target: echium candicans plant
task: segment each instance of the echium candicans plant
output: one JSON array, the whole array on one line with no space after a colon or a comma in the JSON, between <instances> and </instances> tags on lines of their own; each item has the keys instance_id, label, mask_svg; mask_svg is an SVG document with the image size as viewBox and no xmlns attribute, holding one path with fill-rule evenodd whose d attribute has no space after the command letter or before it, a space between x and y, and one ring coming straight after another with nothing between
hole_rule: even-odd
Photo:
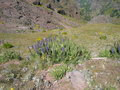
<instances>
[{"instance_id":1,"label":"echium candicans plant","mask_svg":"<svg viewBox=\"0 0 120 90\"><path fill-rule=\"evenodd\" d=\"M120 58L120 41L116 41L118 42L115 42L113 46L111 47L110 51L112 56L118 58Z\"/></svg>"},{"instance_id":2,"label":"echium candicans plant","mask_svg":"<svg viewBox=\"0 0 120 90\"><path fill-rule=\"evenodd\" d=\"M68 38L60 36L52 36L50 37L42 39L44 40L38 41L32 46L36 53L41 57L45 56L44 57L44 59L49 59L46 61L50 60L48 61L52 63L52 64L57 63L64 62L62 63L71 64L77 64L82 61L87 60L89 60L90 56L90 52L85 49L85 48L75 44L76 43L71 42Z\"/></svg>"},{"instance_id":3,"label":"echium candicans plant","mask_svg":"<svg viewBox=\"0 0 120 90\"><path fill-rule=\"evenodd\" d=\"M100 52L99 55L101 57L106 57L110 58L119 59L120 57L120 41L116 41L113 45L107 45L110 46L109 49L106 49Z\"/></svg>"}]
</instances>

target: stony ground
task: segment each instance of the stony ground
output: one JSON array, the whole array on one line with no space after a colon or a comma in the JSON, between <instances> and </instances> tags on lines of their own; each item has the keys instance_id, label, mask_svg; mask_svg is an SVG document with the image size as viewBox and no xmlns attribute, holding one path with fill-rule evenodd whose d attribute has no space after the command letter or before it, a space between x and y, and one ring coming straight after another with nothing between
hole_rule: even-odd
<instances>
[{"instance_id":1,"label":"stony ground","mask_svg":"<svg viewBox=\"0 0 120 90\"><path fill-rule=\"evenodd\" d=\"M77 65L74 69L74 70L66 74L66 76L62 78L63 79L57 81L50 75L49 70L50 69L41 71L37 70L36 73L34 72L35 76L31 78L33 79L29 79L32 74L33 74L30 70L26 69L25 68L21 70L21 71L25 73L26 71L25 77L21 80L24 80L24 82L19 81L18 79L14 80L12 87L16 88L14 89L17 90L53 90L94 90L107 90L119 90L120 88L120 61L111 60L104 58L92 58L94 59L85 62L85 63ZM8 81L5 79L5 76L1 76L4 74L8 72L9 72L11 66L9 65L13 65L13 62L14 62L14 65L18 65L21 63L19 62L15 62L13 61L0 66L2 74L0 74L0 81L4 83ZM1 83L0 86L2 87L0 87L2 90L6 90L4 89L2 89L2 88L9 87L9 84L7 82L6 85ZM12 68L14 68L13 66ZM116 89L113 89L114 88Z\"/></svg>"}]
</instances>

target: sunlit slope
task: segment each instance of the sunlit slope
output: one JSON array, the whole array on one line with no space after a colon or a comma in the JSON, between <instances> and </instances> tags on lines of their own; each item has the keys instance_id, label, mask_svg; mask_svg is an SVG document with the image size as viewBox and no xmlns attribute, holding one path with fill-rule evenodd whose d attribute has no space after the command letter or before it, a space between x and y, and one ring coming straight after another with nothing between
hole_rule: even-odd
<instances>
[{"instance_id":1,"label":"sunlit slope","mask_svg":"<svg viewBox=\"0 0 120 90\"><path fill-rule=\"evenodd\" d=\"M63 29L61 30L57 29L59 30L55 30L44 32L33 32L35 33L31 32L27 33L9 34L1 33L0 35L0 39L6 41L4 42L9 42L13 44L14 46L15 44L14 50L19 50L24 53L22 54L27 54L29 51L27 47L32 45L32 44L36 42L37 39L41 39L46 37L50 35L58 35L60 34L68 37L72 40L74 40L72 41L77 43L75 44L79 44L84 46L91 50L91 51L94 57L95 56L96 56L100 50L105 49L103 48L108 48L108 45L110 45L114 42L118 40L120 40L120 25L106 24L88 24L77 28Z\"/></svg>"}]
</instances>

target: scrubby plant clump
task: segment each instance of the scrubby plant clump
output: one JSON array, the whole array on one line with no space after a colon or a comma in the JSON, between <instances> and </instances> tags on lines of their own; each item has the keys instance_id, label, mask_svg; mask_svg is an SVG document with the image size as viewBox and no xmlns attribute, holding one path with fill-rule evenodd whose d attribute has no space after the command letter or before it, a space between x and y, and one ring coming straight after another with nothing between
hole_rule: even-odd
<instances>
[{"instance_id":1,"label":"scrubby plant clump","mask_svg":"<svg viewBox=\"0 0 120 90\"><path fill-rule=\"evenodd\" d=\"M100 37L101 40L106 40L107 38L107 36L103 35L101 36Z\"/></svg>"},{"instance_id":2,"label":"scrubby plant clump","mask_svg":"<svg viewBox=\"0 0 120 90\"><path fill-rule=\"evenodd\" d=\"M102 40L106 40L107 38L107 34L106 36L103 32L99 32L99 36L101 37L98 37Z\"/></svg>"},{"instance_id":3,"label":"scrubby plant clump","mask_svg":"<svg viewBox=\"0 0 120 90\"><path fill-rule=\"evenodd\" d=\"M60 65L55 67L50 71L52 72L50 72L53 77L58 80L62 78L66 73L71 71L72 69L73 68L66 66L68 65Z\"/></svg>"},{"instance_id":4,"label":"scrubby plant clump","mask_svg":"<svg viewBox=\"0 0 120 90\"><path fill-rule=\"evenodd\" d=\"M111 55L110 56L110 51L108 50L104 50L100 52L99 55L101 57L110 57Z\"/></svg>"},{"instance_id":5,"label":"scrubby plant clump","mask_svg":"<svg viewBox=\"0 0 120 90\"><path fill-rule=\"evenodd\" d=\"M43 40L39 41L38 40L36 44L32 46L36 53L40 56L43 61L47 61L45 63L49 62L53 64L57 63L61 63L62 62L66 64L77 64L85 60L89 60L90 58L90 52L88 51L83 47L81 47L73 43L67 38L58 36L56 36L52 37L44 38Z\"/></svg>"},{"instance_id":6,"label":"scrubby plant clump","mask_svg":"<svg viewBox=\"0 0 120 90\"><path fill-rule=\"evenodd\" d=\"M6 49L14 47L11 43L4 43L3 46L3 48L7 48Z\"/></svg>"},{"instance_id":7,"label":"scrubby plant clump","mask_svg":"<svg viewBox=\"0 0 120 90\"><path fill-rule=\"evenodd\" d=\"M1 56L0 54L0 63L9 61L15 59L21 60L22 59L19 53L14 51L8 51L4 52Z\"/></svg>"},{"instance_id":8,"label":"scrubby plant clump","mask_svg":"<svg viewBox=\"0 0 120 90\"><path fill-rule=\"evenodd\" d=\"M116 42L115 42L113 46L110 46L112 47L108 50L104 50L101 52L100 52L99 56L103 57L107 57L112 58L110 57L115 58L120 58L120 41Z\"/></svg>"}]
</instances>

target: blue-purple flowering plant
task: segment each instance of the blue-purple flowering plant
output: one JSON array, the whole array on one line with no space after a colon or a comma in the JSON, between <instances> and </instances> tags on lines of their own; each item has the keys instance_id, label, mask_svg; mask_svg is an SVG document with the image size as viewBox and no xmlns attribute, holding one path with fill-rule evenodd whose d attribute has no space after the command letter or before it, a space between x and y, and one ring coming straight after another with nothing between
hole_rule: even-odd
<instances>
[{"instance_id":1,"label":"blue-purple flowering plant","mask_svg":"<svg viewBox=\"0 0 120 90\"><path fill-rule=\"evenodd\" d=\"M116 58L120 58L120 41L116 41L118 42L115 42L113 46L111 46L109 50L104 50L101 52L100 52L99 56L103 57Z\"/></svg>"},{"instance_id":2,"label":"blue-purple flowering plant","mask_svg":"<svg viewBox=\"0 0 120 90\"><path fill-rule=\"evenodd\" d=\"M35 51L37 54L38 55L42 58L41 59L45 59L41 61L45 61L46 64L48 62L53 64L57 63L61 63L62 62L66 64L77 64L82 61L87 60L91 59L90 58L90 52L88 51L83 47L77 45L69 40L68 38L60 36L50 36L52 37L44 38L43 40L35 42L37 43L32 46ZM44 58L43 57L44 55Z\"/></svg>"},{"instance_id":3,"label":"blue-purple flowering plant","mask_svg":"<svg viewBox=\"0 0 120 90\"><path fill-rule=\"evenodd\" d=\"M119 58L120 58L120 41L116 41L118 42L115 42L113 46L115 54L114 52L112 55L112 57Z\"/></svg>"}]
</instances>

